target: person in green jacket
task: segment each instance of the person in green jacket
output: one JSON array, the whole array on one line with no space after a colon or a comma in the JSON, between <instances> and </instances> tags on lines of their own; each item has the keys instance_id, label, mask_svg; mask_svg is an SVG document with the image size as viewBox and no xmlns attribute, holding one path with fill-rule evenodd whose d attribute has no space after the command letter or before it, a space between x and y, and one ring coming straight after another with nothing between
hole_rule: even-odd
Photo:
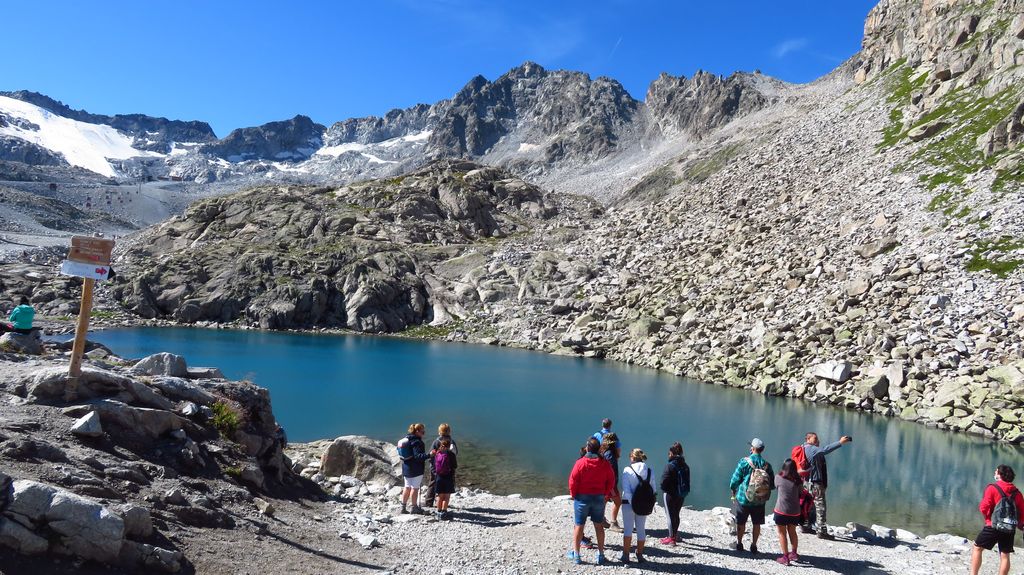
<instances>
[{"instance_id":1,"label":"person in green jacket","mask_svg":"<svg viewBox=\"0 0 1024 575\"><path fill-rule=\"evenodd\" d=\"M19 301L19 305L12 310L9 316L10 324L0 324L0 333L10 331L27 335L31 333L35 312L33 307L29 305L29 300L27 296L22 296Z\"/></svg>"},{"instance_id":2,"label":"person in green jacket","mask_svg":"<svg viewBox=\"0 0 1024 575\"><path fill-rule=\"evenodd\" d=\"M748 519L753 523L750 553L756 555L758 551L757 544L762 526L765 521L765 504L771 490L775 489L774 474L771 465L761 457L766 445L762 440L755 438L750 441L750 455L741 459L738 463L730 482L733 504L733 511L736 521L737 541L730 547L737 551L743 551L743 539ZM751 501L748 491L756 469L759 474L764 492L760 494L763 500Z\"/></svg>"}]
</instances>

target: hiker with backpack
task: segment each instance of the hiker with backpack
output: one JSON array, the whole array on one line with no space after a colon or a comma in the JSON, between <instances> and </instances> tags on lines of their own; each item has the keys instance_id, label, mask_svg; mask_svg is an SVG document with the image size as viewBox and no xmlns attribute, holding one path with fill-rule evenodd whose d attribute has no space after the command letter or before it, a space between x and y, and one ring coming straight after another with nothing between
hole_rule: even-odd
<instances>
[{"instance_id":1,"label":"hiker with backpack","mask_svg":"<svg viewBox=\"0 0 1024 575\"><path fill-rule=\"evenodd\" d=\"M647 517L652 513L656 503L656 496L651 480L654 472L645 464L647 456L640 448L631 450L630 457L631 464L623 469L621 477L622 492L623 544L621 562L629 563L632 535L635 529L637 542L635 559L637 563L644 563L645 559L643 555L646 537L645 525Z\"/></svg>"},{"instance_id":2,"label":"hiker with backpack","mask_svg":"<svg viewBox=\"0 0 1024 575\"><path fill-rule=\"evenodd\" d=\"M852 437L843 435L839 440L824 447L820 447L818 435L812 431L805 435L805 442L801 447L804 468L811 485L811 493L814 498L819 539L834 540L834 536L828 532L826 512L827 508L826 493L828 482L827 466L825 456L852 441ZM799 463L800 457L793 457ZM797 454L798 450L794 448L793 453Z\"/></svg>"},{"instance_id":3,"label":"hiker with backpack","mask_svg":"<svg viewBox=\"0 0 1024 575\"><path fill-rule=\"evenodd\" d=\"M438 428L438 436L431 445L431 452L437 452L443 439L448 439L450 443L449 451L457 455L458 451L457 444L451 436L451 426L447 423L441 423ZM427 508L434 507L436 491L436 484L437 480L434 463L434 458L432 457L428 460L431 473L427 483L424 503Z\"/></svg>"},{"instance_id":4,"label":"hiker with backpack","mask_svg":"<svg viewBox=\"0 0 1024 575\"><path fill-rule=\"evenodd\" d=\"M1024 515L1024 497L1013 483L1015 476L1013 469L1006 465L999 465L994 474L994 482L986 486L979 509L985 520L985 526L976 538L971 558L970 575L977 575L981 566L983 550L990 550L997 545L1000 555L999 575L1008 575L1010 566L1010 555L1013 551L1014 538L1017 529L1024 529L1020 521Z\"/></svg>"},{"instance_id":5,"label":"hiker with backpack","mask_svg":"<svg viewBox=\"0 0 1024 575\"><path fill-rule=\"evenodd\" d=\"M613 507L611 517L611 522L607 521L603 522L606 529L613 529L620 530L623 528L619 525L618 518L619 512L621 508L621 498L619 494L618 469L620 454L620 445L617 434L610 432L605 434L601 442L600 454L609 462L615 476L615 484L612 497Z\"/></svg>"},{"instance_id":6,"label":"hiker with backpack","mask_svg":"<svg viewBox=\"0 0 1024 575\"><path fill-rule=\"evenodd\" d=\"M757 544L762 526L765 521L765 506L775 486L774 474L771 465L761 457L766 445L758 437L750 441L750 455L741 459L733 473L730 483L736 527L737 540L731 547L738 552L743 550L743 539L748 518L753 524L750 550L751 554L758 554Z\"/></svg>"},{"instance_id":7,"label":"hiker with backpack","mask_svg":"<svg viewBox=\"0 0 1024 575\"><path fill-rule=\"evenodd\" d=\"M588 517L594 523L598 547L597 564L604 564L604 514L606 499L611 496L615 482L615 473L607 462L599 455L600 443L596 438L590 438L586 444L586 455L577 460L570 474L568 484L574 510L573 548L566 554L575 564L582 564L580 549L585 524Z\"/></svg>"},{"instance_id":8,"label":"hiker with backpack","mask_svg":"<svg viewBox=\"0 0 1024 575\"><path fill-rule=\"evenodd\" d=\"M451 495L455 490L455 483L454 474L458 466L456 453L452 448L454 443L448 438L443 438L440 443L432 458L436 488L437 506L437 518L442 519L450 519L451 515L448 510L449 502Z\"/></svg>"},{"instance_id":9,"label":"hiker with backpack","mask_svg":"<svg viewBox=\"0 0 1024 575\"><path fill-rule=\"evenodd\" d=\"M801 494L803 490L803 481L799 475L796 464L793 459L787 458L784 462L780 471L776 477L777 497L773 515L779 537L782 554L777 560L781 564L786 565L798 561L799 557L797 551L798 542L797 527L801 519Z\"/></svg>"},{"instance_id":10,"label":"hiker with backpack","mask_svg":"<svg viewBox=\"0 0 1024 575\"><path fill-rule=\"evenodd\" d=\"M676 542L681 542L681 537L679 533L680 519L680 512L690 491L690 470L685 460L681 443L675 442L670 446L668 454L669 459L661 479L660 486L663 493L664 503L669 524L669 535L659 541L666 546L675 546Z\"/></svg>"},{"instance_id":11,"label":"hiker with backpack","mask_svg":"<svg viewBox=\"0 0 1024 575\"><path fill-rule=\"evenodd\" d=\"M402 464L402 473L404 480L404 488L402 494L402 502L401 513L424 514L423 510L418 504L419 490L421 486L427 460L430 456L425 452L425 445L422 438L425 433L425 426L421 423L416 423L409 426L407 435L398 442L398 451ZM407 504L411 501L411 510L407 510Z\"/></svg>"}]
</instances>

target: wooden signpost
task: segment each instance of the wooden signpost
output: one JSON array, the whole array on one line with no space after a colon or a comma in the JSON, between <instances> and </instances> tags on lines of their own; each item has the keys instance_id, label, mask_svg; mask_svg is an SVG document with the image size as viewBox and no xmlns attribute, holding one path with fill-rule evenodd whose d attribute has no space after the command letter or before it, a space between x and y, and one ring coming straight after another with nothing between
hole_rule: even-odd
<instances>
[{"instance_id":1,"label":"wooden signpost","mask_svg":"<svg viewBox=\"0 0 1024 575\"><path fill-rule=\"evenodd\" d=\"M110 239L76 236L72 240L72 245L66 260L61 265L61 274L84 278L82 297L69 370L65 399L71 401L77 398L77 380L81 373L81 365L92 307L94 282L98 280L102 281L109 277L111 255L115 242Z\"/></svg>"}]
</instances>

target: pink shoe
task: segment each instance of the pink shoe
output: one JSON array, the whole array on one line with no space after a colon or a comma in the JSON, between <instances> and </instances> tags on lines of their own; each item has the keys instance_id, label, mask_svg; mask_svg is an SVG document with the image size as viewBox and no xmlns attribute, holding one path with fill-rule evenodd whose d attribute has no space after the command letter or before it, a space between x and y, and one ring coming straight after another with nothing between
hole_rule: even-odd
<instances>
[{"instance_id":1,"label":"pink shoe","mask_svg":"<svg viewBox=\"0 0 1024 575\"><path fill-rule=\"evenodd\" d=\"M777 560L777 562L783 565L787 565L787 567L790 563L790 560L788 555L781 555Z\"/></svg>"},{"instance_id":2,"label":"pink shoe","mask_svg":"<svg viewBox=\"0 0 1024 575\"><path fill-rule=\"evenodd\" d=\"M799 557L796 551L788 553L788 558L791 563L799 561Z\"/></svg>"},{"instance_id":3,"label":"pink shoe","mask_svg":"<svg viewBox=\"0 0 1024 575\"><path fill-rule=\"evenodd\" d=\"M668 537L660 539L660 543L667 546L675 546L676 544L675 539L671 537Z\"/></svg>"}]
</instances>

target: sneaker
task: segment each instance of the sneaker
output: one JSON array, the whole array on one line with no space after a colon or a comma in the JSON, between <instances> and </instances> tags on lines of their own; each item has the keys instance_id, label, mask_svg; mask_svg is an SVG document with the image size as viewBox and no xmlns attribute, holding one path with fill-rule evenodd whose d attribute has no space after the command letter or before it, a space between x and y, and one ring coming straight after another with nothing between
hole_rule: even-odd
<instances>
[{"instance_id":1,"label":"sneaker","mask_svg":"<svg viewBox=\"0 0 1024 575\"><path fill-rule=\"evenodd\" d=\"M605 564L606 560L603 554L599 553L596 559L596 563L597 565L601 565Z\"/></svg>"},{"instance_id":2,"label":"sneaker","mask_svg":"<svg viewBox=\"0 0 1024 575\"><path fill-rule=\"evenodd\" d=\"M743 551L744 549L742 542L737 541L733 541L735 542L730 543L730 549L736 551Z\"/></svg>"},{"instance_id":3,"label":"sneaker","mask_svg":"<svg viewBox=\"0 0 1024 575\"><path fill-rule=\"evenodd\" d=\"M661 544L668 546L675 546L676 544L675 539L671 537L667 537L659 540Z\"/></svg>"},{"instance_id":4,"label":"sneaker","mask_svg":"<svg viewBox=\"0 0 1024 575\"><path fill-rule=\"evenodd\" d=\"M796 551L788 553L788 558L791 563L794 563L799 561L799 557Z\"/></svg>"},{"instance_id":5,"label":"sneaker","mask_svg":"<svg viewBox=\"0 0 1024 575\"><path fill-rule=\"evenodd\" d=\"M582 560L580 556L576 551L571 550L566 553L566 557L573 561L576 564L582 564Z\"/></svg>"},{"instance_id":6,"label":"sneaker","mask_svg":"<svg viewBox=\"0 0 1024 575\"><path fill-rule=\"evenodd\" d=\"M645 557L641 554L638 553L636 556L636 562L639 564L645 563L646 561Z\"/></svg>"},{"instance_id":7,"label":"sneaker","mask_svg":"<svg viewBox=\"0 0 1024 575\"><path fill-rule=\"evenodd\" d=\"M612 525L606 520L604 521L603 522L603 527L606 529L611 529Z\"/></svg>"},{"instance_id":8,"label":"sneaker","mask_svg":"<svg viewBox=\"0 0 1024 575\"><path fill-rule=\"evenodd\" d=\"M402 505L400 512L400 514L408 514L409 512L406 506L407 505Z\"/></svg>"},{"instance_id":9,"label":"sneaker","mask_svg":"<svg viewBox=\"0 0 1024 575\"><path fill-rule=\"evenodd\" d=\"M630 562L629 554L625 553L623 553L620 558L620 561L625 564Z\"/></svg>"},{"instance_id":10,"label":"sneaker","mask_svg":"<svg viewBox=\"0 0 1024 575\"><path fill-rule=\"evenodd\" d=\"M826 540L833 541L835 540L835 536L827 532L819 532L817 536L820 539Z\"/></svg>"},{"instance_id":11,"label":"sneaker","mask_svg":"<svg viewBox=\"0 0 1024 575\"><path fill-rule=\"evenodd\" d=\"M756 556L759 552L756 545L752 543L749 549L750 553Z\"/></svg>"},{"instance_id":12,"label":"sneaker","mask_svg":"<svg viewBox=\"0 0 1024 575\"><path fill-rule=\"evenodd\" d=\"M801 531L805 534L814 534L815 532L816 531L812 528L814 527L803 525L805 526L801 526Z\"/></svg>"},{"instance_id":13,"label":"sneaker","mask_svg":"<svg viewBox=\"0 0 1024 575\"><path fill-rule=\"evenodd\" d=\"M787 565L787 567L790 563L790 560L788 555L783 555L778 558L777 557L777 562L783 565Z\"/></svg>"},{"instance_id":14,"label":"sneaker","mask_svg":"<svg viewBox=\"0 0 1024 575\"><path fill-rule=\"evenodd\" d=\"M425 515L426 514L423 508L418 506L413 506L410 511L411 514L421 515Z\"/></svg>"}]
</instances>

